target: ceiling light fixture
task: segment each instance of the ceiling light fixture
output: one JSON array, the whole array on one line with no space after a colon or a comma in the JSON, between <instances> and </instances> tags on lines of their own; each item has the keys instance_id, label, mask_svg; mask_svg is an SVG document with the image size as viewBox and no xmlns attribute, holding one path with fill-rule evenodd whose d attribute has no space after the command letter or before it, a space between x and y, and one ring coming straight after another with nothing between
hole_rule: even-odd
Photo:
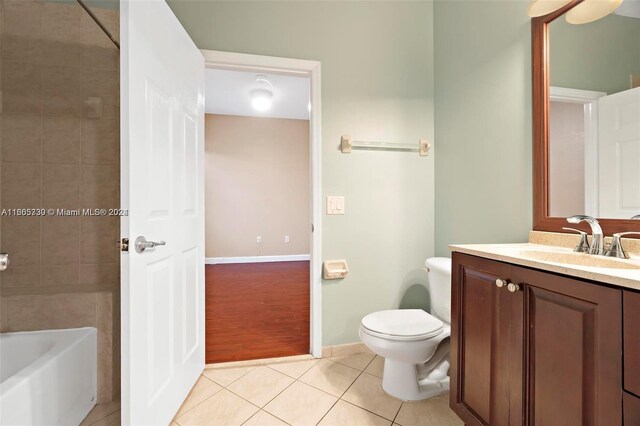
<instances>
[{"instance_id":1,"label":"ceiling light fixture","mask_svg":"<svg viewBox=\"0 0 640 426\"><path fill-rule=\"evenodd\" d=\"M586 0L573 8L566 14L566 22L573 24L583 24L593 22L606 16L613 12L622 4L623 0Z\"/></svg>"},{"instance_id":2,"label":"ceiling light fixture","mask_svg":"<svg viewBox=\"0 0 640 426\"><path fill-rule=\"evenodd\" d=\"M258 111L265 111L271 108L272 104L273 92L273 86L267 79L266 75L256 75L256 85L257 87L250 92L251 98L251 103L253 108Z\"/></svg>"},{"instance_id":3,"label":"ceiling light fixture","mask_svg":"<svg viewBox=\"0 0 640 426\"><path fill-rule=\"evenodd\" d=\"M567 12L565 19L572 24L585 24L602 18L614 11L619 7L623 0L585 0ZM572 0L533 0L528 9L528 16L535 17L543 16L556 11L572 2Z\"/></svg>"},{"instance_id":4,"label":"ceiling light fixture","mask_svg":"<svg viewBox=\"0 0 640 426\"><path fill-rule=\"evenodd\" d=\"M537 17L546 15L555 11L565 6L571 2L571 0L535 0L529 5L528 12L528 16L533 17Z\"/></svg>"}]
</instances>

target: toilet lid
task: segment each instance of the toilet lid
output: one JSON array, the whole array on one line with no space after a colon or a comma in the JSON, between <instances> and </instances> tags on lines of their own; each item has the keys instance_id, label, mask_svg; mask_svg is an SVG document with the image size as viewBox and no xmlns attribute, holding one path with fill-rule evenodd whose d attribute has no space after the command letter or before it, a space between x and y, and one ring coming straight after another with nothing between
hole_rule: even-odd
<instances>
[{"instance_id":1,"label":"toilet lid","mask_svg":"<svg viewBox=\"0 0 640 426\"><path fill-rule=\"evenodd\" d=\"M400 309L396 310L390 310L380 311L369 314L362 319L362 326L371 331L389 336L406 337L415 337L428 338L440 334L443 328L443 322L424 311L420 309Z\"/></svg>"}]
</instances>

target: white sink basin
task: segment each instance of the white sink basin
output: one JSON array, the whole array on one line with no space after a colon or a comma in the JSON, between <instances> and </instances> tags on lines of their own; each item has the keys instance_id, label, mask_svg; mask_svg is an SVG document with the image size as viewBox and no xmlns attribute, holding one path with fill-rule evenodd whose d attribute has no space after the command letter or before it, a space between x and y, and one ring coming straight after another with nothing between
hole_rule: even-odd
<instances>
[{"instance_id":1,"label":"white sink basin","mask_svg":"<svg viewBox=\"0 0 640 426\"><path fill-rule=\"evenodd\" d=\"M615 269L640 270L640 264L635 261L609 257L599 256L582 253L558 251L554 250L521 250L518 254L524 258L546 262L598 268Z\"/></svg>"}]
</instances>

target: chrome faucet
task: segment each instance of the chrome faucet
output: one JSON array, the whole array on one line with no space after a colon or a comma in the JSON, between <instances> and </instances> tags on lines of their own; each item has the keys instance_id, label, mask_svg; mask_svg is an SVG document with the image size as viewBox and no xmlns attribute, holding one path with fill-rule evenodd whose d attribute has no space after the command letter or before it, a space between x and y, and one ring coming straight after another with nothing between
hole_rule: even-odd
<instances>
[{"instance_id":1,"label":"chrome faucet","mask_svg":"<svg viewBox=\"0 0 640 426\"><path fill-rule=\"evenodd\" d=\"M616 233L611 237L613 237L611 246L606 250L605 255L606 256L628 259L629 255L625 251L621 242L621 238L627 235L640 235L640 232L635 232L630 232Z\"/></svg>"},{"instance_id":2,"label":"chrome faucet","mask_svg":"<svg viewBox=\"0 0 640 426\"><path fill-rule=\"evenodd\" d=\"M633 220L640 220L640 214L639 214L637 215L636 215L630 218Z\"/></svg>"},{"instance_id":3,"label":"chrome faucet","mask_svg":"<svg viewBox=\"0 0 640 426\"><path fill-rule=\"evenodd\" d=\"M588 254L604 255L603 233L602 229L596 219L590 216L582 215L576 215L566 218L567 222L574 224L577 224L582 222L586 222L591 226L592 236L591 241Z\"/></svg>"}]
</instances>

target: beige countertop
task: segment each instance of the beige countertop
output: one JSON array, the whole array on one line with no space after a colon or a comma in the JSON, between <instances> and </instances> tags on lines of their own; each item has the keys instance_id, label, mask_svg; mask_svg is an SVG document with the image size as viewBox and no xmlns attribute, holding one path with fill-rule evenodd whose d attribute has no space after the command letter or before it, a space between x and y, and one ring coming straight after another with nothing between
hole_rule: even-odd
<instances>
[{"instance_id":1,"label":"beige countertop","mask_svg":"<svg viewBox=\"0 0 640 426\"><path fill-rule=\"evenodd\" d=\"M467 244L461 245L457 244L449 246L452 251L538 269L575 277L614 285L631 289L640 290L640 256L632 254L630 260L620 260L612 258L576 253L570 248L554 245L530 243L522 243L518 244ZM583 265L562 262L562 258L568 258ZM602 263L614 267L604 267L590 266L594 263ZM537 241L540 239L530 238L532 240ZM625 268L639 268L637 269L623 269Z\"/></svg>"}]
</instances>

